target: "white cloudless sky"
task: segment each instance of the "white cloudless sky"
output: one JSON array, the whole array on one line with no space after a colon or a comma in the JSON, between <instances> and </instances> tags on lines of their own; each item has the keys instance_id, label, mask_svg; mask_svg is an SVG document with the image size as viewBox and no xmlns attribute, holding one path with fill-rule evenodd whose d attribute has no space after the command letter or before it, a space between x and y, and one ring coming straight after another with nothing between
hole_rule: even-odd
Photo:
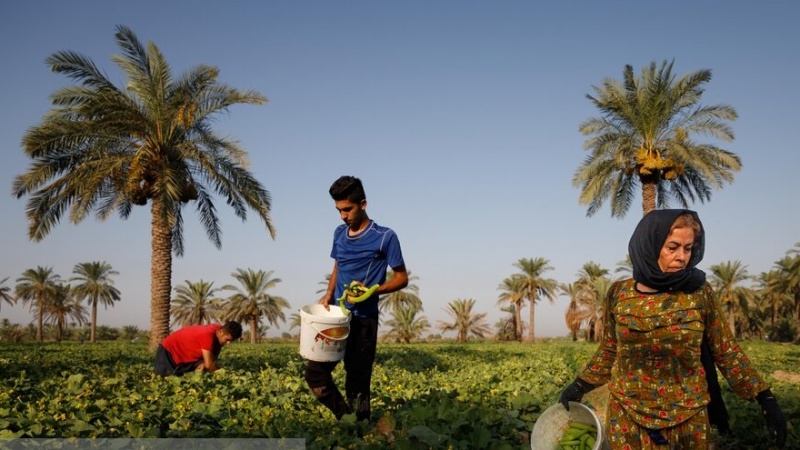
<instances>
[{"instance_id":1,"label":"white cloudless sky","mask_svg":"<svg viewBox=\"0 0 800 450\"><path fill-rule=\"evenodd\" d=\"M593 261L611 270L626 256L628 239L642 212L638 196L626 219L611 219L608 207L588 218L570 179L586 154L578 125L598 113L585 97L607 77L619 79L626 63L638 70L654 61L673 60L676 75L709 68L713 75L700 103L730 105L738 111L734 143L717 143L742 157L743 169L732 184L713 193L710 203L694 205L708 232L703 267L739 259L753 275L769 270L800 238L798 116L800 57L800 2L653 2L407 1L403 2L153 1L126 3L93 0L76 2L7 2L0 8L0 48L3 119L0 123L0 234L0 275L12 289L23 270L46 265L68 280L76 263L104 260L113 266L123 301L99 313L100 325L150 327L150 209L138 208L126 222L115 216L102 223L91 217L75 226L65 218L38 244L27 239L26 201L11 196L12 179L28 169L20 138L50 109L49 94L73 82L48 70L44 58L63 49L87 55L120 86L125 80L110 58L120 52L113 37L116 25L129 26L143 43L152 41L161 49L176 76L201 63L220 68L220 81L240 89L255 89L269 98L266 106L236 105L216 122L218 132L236 138L249 153L252 172L271 193L275 241L254 213L243 224L220 198L216 203L222 221L223 241L220 251L208 240L192 208L185 210L185 256L173 260L173 286L188 281L213 281L216 288L234 282L230 274L238 268L272 271L281 281L272 292L292 303L286 316L315 301L333 261L329 258L332 231L341 221L326 190L339 175L357 175L365 183L370 218L396 230L430 322L449 319L443 309L450 300L472 298L493 325L501 316L497 303L501 281L518 270L512 265L521 258L546 258L554 269L544 274L564 283L573 281L584 262ZM567 297L537 305L536 336L563 336L567 333L563 318ZM0 316L24 325L34 320L27 307L2 304ZM270 331L270 336L288 330L287 323Z\"/></svg>"}]
</instances>

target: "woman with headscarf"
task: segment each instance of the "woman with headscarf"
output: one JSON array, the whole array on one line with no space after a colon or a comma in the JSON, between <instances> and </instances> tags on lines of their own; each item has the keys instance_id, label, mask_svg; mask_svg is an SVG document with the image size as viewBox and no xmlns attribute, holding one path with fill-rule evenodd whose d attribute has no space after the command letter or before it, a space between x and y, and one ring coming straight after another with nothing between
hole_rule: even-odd
<instances>
[{"instance_id":1,"label":"woman with headscarf","mask_svg":"<svg viewBox=\"0 0 800 450\"><path fill-rule=\"evenodd\" d=\"M702 224L694 210L655 210L644 216L637 226L629 242L629 254L633 264L633 278L614 283L605 301L605 330L598 349L577 377L562 393L559 401L569 410L569 401L580 402L584 394L608 382L609 398L606 420L606 432L611 449L656 449L663 445L681 449L708 449L709 425L708 405L710 398L706 374L701 358L701 347L706 343L716 365L735 393L745 399L758 401L770 432L779 448L786 444L786 420L767 384L755 370L728 328L703 271L696 268L704 254L704 236Z\"/></svg>"}]
</instances>

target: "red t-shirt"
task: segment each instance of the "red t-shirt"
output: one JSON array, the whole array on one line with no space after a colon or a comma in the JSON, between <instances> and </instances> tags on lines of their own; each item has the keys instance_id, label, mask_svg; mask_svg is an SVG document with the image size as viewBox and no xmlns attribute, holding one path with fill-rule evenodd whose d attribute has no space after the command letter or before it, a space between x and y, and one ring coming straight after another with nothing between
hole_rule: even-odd
<instances>
[{"instance_id":1,"label":"red t-shirt","mask_svg":"<svg viewBox=\"0 0 800 450\"><path fill-rule=\"evenodd\" d=\"M175 364L189 363L203 359L202 350L212 351L216 356L219 353L221 346L216 336L216 331L222 326L219 324L210 324L206 325L194 325L185 327L174 332L166 337L161 344L170 354Z\"/></svg>"}]
</instances>

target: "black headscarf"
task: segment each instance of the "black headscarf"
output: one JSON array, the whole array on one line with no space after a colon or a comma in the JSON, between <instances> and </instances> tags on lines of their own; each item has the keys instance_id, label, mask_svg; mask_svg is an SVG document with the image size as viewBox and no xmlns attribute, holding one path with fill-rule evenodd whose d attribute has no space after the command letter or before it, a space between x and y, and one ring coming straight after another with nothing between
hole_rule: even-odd
<instances>
[{"instance_id":1,"label":"black headscarf","mask_svg":"<svg viewBox=\"0 0 800 450\"><path fill-rule=\"evenodd\" d=\"M701 221L695 211L683 209L663 209L653 211L645 215L637 225L629 242L629 253L633 267L633 278L646 286L659 291L672 291L693 292L703 286L706 280L705 273L695 266L702 260L704 253L704 234ZM677 272L663 272L658 265L659 255L663 245L670 233L670 229L677 217L685 213L690 214L701 227L701 233L695 236L691 257L685 269Z\"/></svg>"}]
</instances>

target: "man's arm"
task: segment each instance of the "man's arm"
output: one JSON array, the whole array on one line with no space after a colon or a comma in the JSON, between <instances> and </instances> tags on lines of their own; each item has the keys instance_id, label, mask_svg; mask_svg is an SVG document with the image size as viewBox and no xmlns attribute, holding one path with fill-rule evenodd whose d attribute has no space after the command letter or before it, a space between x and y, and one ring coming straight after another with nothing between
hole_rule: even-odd
<instances>
[{"instance_id":1,"label":"man's arm","mask_svg":"<svg viewBox=\"0 0 800 450\"><path fill-rule=\"evenodd\" d=\"M220 368L216 361L216 355L212 351L203 349L202 352L203 360L203 364L199 365L197 370L201 370L210 372L214 372Z\"/></svg>"},{"instance_id":2,"label":"man's arm","mask_svg":"<svg viewBox=\"0 0 800 450\"><path fill-rule=\"evenodd\" d=\"M393 273L393 277L377 289L375 294L386 294L404 289L408 284L408 275L404 265L396 268L392 268Z\"/></svg>"}]
</instances>

